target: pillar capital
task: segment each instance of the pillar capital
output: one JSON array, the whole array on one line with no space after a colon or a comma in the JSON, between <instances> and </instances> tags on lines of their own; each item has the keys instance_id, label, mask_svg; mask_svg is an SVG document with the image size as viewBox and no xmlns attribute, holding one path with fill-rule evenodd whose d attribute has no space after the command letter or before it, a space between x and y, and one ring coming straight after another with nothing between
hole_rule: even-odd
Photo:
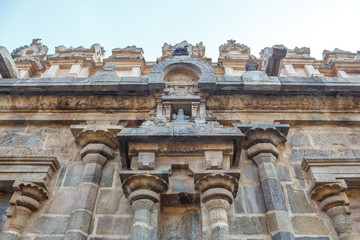
<instances>
[{"instance_id":1,"label":"pillar capital","mask_svg":"<svg viewBox=\"0 0 360 240\"><path fill-rule=\"evenodd\" d=\"M149 199L156 203L159 201L159 193L165 192L168 188L168 183L165 179L158 176L152 175L148 173L139 173L127 177L123 179L122 186L125 196L130 202L133 202L140 199Z\"/></svg>"},{"instance_id":2,"label":"pillar capital","mask_svg":"<svg viewBox=\"0 0 360 240\"><path fill-rule=\"evenodd\" d=\"M114 125L71 125L71 130L75 138L75 142L83 148L87 145L91 143L100 143L104 144L110 148L113 149L117 148L118 144L117 142L116 135L123 128L122 126Z\"/></svg>"},{"instance_id":3,"label":"pillar capital","mask_svg":"<svg viewBox=\"0 0 360 240\"><path fill-rule=\"evenodd\" d=\"M243 147L247 149L259 143L269 143L275 146L276 147L282 143L286 142L286 136L288 132L290 126L286 124L272 124L266 125L268 124L264 125L238 125L238 126L243 133L245 133L245 138L243 143Z\"/></svg>"},{"instance_id":4,"label":"pillar capital","mask_svg":"<svg viewBox=\"0 0 360 240\"><path fill-rule=\"evenodd\" d=\"M322 182L324 183L317 182L314 186L310 191L310 194L311 198L317 201L322 201L327 198L334 195L338 194L343 191L347 190L347 185L343 179L339 179L339 180L331 182Z\"/></svg>"},{"instance_id":5,"label":"pillar capital","mask_svg":"<svg viewBox=\"0 0 360 240\"><path fill-rule=\"evenodd\" d=\"M39 185L35 183L29 182L15 182L13 186L14 190L14 194L10 200L10 209L7 214L8 218L3 229L6 232L15 232L21 234L25 226L28 219L32 213L38 211L41 207L41 202L48 198L48 192L46 188Z\"/></svg>"},{"instance_id":6,"label":"pillar capital","mask_svg":"<svg viewBox=\"0 0 360 240\"><path fill-rule=\"evenodd\" d=\"M199 191L201 197L201 201L204 203L212 199L222 199L227 200L230 205L233 201L233 199L237 194L238 188L239 182L238 184L238 179L233 176L223 173L210 173L205 175L198 179L195 183L195 190Z\"/></svg>"}]
</instances>

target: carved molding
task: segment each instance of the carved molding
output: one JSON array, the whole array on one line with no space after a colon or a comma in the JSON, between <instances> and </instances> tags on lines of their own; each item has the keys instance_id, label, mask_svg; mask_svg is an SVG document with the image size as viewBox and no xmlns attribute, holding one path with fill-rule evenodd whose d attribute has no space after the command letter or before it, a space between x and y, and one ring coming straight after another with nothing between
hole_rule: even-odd
<instances>
[{"instance_id":1,"label":"carved molding","mask_svg":"<svg viewBox=\"0 0 360 240\"><path fill-rule=\"evenodd\" d=\"M50 181L53 175L60 167L59 163L56 157L44 156L0 156L0 182L11 182L16 181L31 182L39 184L43 187Z\"/></svg>"}]
</instances>

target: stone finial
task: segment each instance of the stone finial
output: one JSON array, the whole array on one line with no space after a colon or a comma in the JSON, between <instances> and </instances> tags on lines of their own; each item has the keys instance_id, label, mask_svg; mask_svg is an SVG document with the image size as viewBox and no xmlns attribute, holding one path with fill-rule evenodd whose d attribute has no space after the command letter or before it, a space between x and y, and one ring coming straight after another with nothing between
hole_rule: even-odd
<instances>
[{"instance_id":1,"label":"stone finial","mask_svg":"<svg viewBox=\"0 0 360 240\"><path fill-rule=\"evenodd\" d=\"M248 71L257 71L258 69L259 64L258 63L256 60L256 57L253 55L251 55L245 66L247 72Z\"/></svg>"},{"instance_id":2,"label":"stone finial","mask_svg":"<svg viewBox=\"0 0 360 240\"><path fill-rule=\"evenodd\" d=\"M97 62L101 62L105 54L105 50L104 49L100 44L96 43L97 44L93 44L90 48L86 48L82 46L76 47L77 48L63 46L63 45L55 47L55 54L51 55L48 56L49 59L54 59L61 58L59 59L66 58L80 58L88 60Z\"/></svg>"},{"instance_id":3,"label":"stone finial","mask_svg":"<svg viewBox=\"0 0 360 240\"><path fill-rule=\"evenodd\" d=\"M75 142L81 146L82 148L86 146L87 144L92 143L102 143L106 145L112 149L114 149L118 146L117 142L116 135L122 128L122 126L112 125L73 125L70 127L74 137L75 137Z\"/></svg>"},{"instance_id":4,"label":"stone finial","mask_svg":"<svg viewBox=\"0 0 360 240\"><path fill-rule=\"evenodd\" d=\"M3 78L20 78L20 73L17 68L13 59L8 51L5 47L0 46L0 74L2 77Z\"/></svg>"},{"instance_id":5,"label":"stone finial","mask_svg":"<svg viewBox=\"0 0 360 240\"><path fill-rule=\"evenodd\" d=\"M238 43L236 43L236 40L234 40L230 39L232 40L227 40L227 43L220 45L219 50L219 57L222 58L249 58L250 56L250 49L247 45Z\"/></svg>"}]
</instances>

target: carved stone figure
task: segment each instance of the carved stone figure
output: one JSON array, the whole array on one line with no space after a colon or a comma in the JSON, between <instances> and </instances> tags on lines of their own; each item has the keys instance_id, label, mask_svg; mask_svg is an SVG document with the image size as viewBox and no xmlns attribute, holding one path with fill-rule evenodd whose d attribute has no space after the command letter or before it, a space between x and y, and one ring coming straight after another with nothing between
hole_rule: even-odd
<instances>
[{"instance_id":1,"label":"carved stone figure","mask_svg":"<svg viewBox=\"0 0 360 240\"><path fill-rule=\"evenodd\" d=\"M185 41L185 40L180 43L176 44L174 50L172 51L172 55L175 56L189 56L191 54L192 50L192 45Z\"/></svg>"}]
</instances>

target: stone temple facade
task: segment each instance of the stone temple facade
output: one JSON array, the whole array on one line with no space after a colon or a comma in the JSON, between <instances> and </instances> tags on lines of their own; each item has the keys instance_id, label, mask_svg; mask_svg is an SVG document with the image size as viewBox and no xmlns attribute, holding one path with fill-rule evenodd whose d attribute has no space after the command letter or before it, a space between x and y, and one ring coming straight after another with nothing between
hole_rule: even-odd
<instances>
[{"instance_id":1,"label":"stone temple facade","mask_svg":"<svg viewBox=\"0 0 360 240\"><path fill-rule=\"evenodd\" d=\"M323 52L323 60L312 58L308 47L289 49L281 45L264 48L258 58L250 55L250 47L231 40L219 47L219 57L216 63L206 57L203 43L191 44L184 41L175 45L164 44L161 57L155 62L145 62L142 49L135 46L114 49L107 59L100 44L94 44L89 48L56 46L55 54L49 55L47 47L37 38L30 45L17 48L11 53L4 47L0 47L0 169L0 239L47 240L122 240L126 239L163 240L227 239L278 240L351 240L360 239L360 54L337 49Z\"/></svg>"}]
</instances>

